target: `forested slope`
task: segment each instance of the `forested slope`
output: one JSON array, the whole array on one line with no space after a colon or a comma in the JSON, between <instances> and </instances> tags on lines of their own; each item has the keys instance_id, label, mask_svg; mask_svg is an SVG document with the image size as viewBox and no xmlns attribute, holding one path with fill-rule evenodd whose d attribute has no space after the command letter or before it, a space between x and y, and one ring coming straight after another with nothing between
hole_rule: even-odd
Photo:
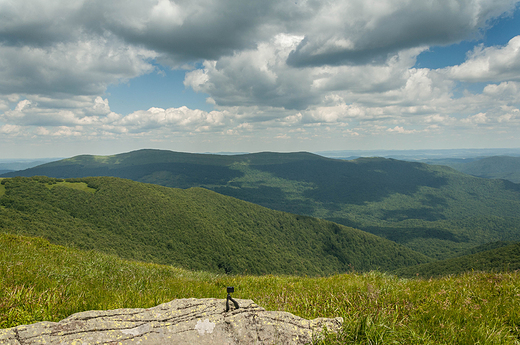
<instances>
[{"instance_id":1,"label":"forested slope","mask_svg":"<svg viewBox=\"0 0 520 345\"><path fill-rule=\"evenodd\" d=\"M432 163L446 165L464 173L479 177L497 179L505 179L515 183L520 183L520 157L502 156L493 156L491 157L486 157L479 159L473 159L469 161L461 160L432 161Z\"/></svg>"},{"instance_id":2,"label":"forested slope","mask_svg":"<svg viewBox=\"0 0 520 345\"><path fill-rule=\"evenodd\" d=\"M0 201L0 229L5 232L45 237L54 243L73 246L83 249L94 249L119 255L124 258L167 264L174 264L185 268L217 272L262 274L266 273L324 275L356 269L361 271L375 269L388 270L429 261L426 257L407 248L365 232L323 220L276 211L200 188L176 189L110 177L95 177L63 181L45 177L21 178L3 179Z\"/></svg>"},{"instance_id":3,"label":"forested slope","mask_svg":"<svg viewBox=\"0 0 520 345\"><path fill-rule=\"evenodd\" d=\"M451 274L458 274L466 272L479 271L491 272L512 271L520 270L520 242L497 248L455 258L409 267L399 269L393 272L402 277L417 277L426 278L443 276Z\"/></svg>"}]
</instances>

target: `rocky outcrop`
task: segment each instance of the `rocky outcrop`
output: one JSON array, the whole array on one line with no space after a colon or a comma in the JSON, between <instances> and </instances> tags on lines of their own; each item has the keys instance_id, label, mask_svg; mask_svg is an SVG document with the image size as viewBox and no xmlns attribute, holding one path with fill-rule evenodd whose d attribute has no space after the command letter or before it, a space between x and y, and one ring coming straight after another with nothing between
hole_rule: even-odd
<instances>
[{"instance_id":1,"label":"rocky outcrop","mask_svg":"<svg viewBox=\"0 0 520 345\"><path fill-rule=\"evenodd\" d=\"M328 331L338 331L342 323L342 318L306 320L286 312L274 311L267 311L250 300L237 300L240 308L236 309L232 306L230 312L225 312L225 299L178 299L149 309L122 309L103 311L88 311L75 314L57 323L43 322L0 330L0 344L19 345L48 344L75 344L79 345L102 344L194 344L304 344L309 343L326 327Z\"/></svg>"}]
</instances>

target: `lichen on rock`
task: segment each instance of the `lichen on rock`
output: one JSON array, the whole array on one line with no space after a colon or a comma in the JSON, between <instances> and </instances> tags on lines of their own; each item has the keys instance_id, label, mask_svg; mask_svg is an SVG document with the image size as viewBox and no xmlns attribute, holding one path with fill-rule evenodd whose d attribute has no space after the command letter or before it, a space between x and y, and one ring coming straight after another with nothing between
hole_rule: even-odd
<instances>
[{"instance_id":1,"label":"lichen on rock","mask_svg":"<svg viewBox=\"0 0 520 345\"><path fill-rule=\"evenodd\" d=\"M160 344L218 344L227 345L244 344L307 344L325 328L329 331L335 332L339 330L343 322L342 318L329 319L323 318L307 320L287 312L275 311L267 311L250 300L237 300L241 308L225 312L225 299L179 299L147 309L120 309L104 311L90 311L78 313L56 323L50 322L43 322L6 329L0 329L0 344L19 345L48 344L76 344L80 345L101 344L141 344L145 345Z\"/></svg>"}]
</instances>

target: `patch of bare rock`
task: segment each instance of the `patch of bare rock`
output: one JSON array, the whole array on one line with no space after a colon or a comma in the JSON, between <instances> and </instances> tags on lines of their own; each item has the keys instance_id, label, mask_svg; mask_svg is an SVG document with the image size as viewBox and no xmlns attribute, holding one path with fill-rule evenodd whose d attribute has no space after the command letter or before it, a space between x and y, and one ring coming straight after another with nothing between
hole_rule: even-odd
<instances>
[{"instance_id":1,"label":"patch of bare rock","mask_svg":"<svg viewBox=\"0 0 520 345\"><path fill-rule=\"evenodd\" d=\"M189 344L193 345L204 344L234 345L239 344L308 344L320 334L325 326L328 332L336 332L342 327L342 318L329 319L323 318L307 320L286 312L276 311L267 311L250 300L237 299L240 309L232 308L229 312L225 311L226 299L179 299L147 309L122 309L103 311L90 311L78 313L58 322L43 322L6 329L0 329L0 344L19 345L48 344L72 344L79 345L102 344L151 344Z\"/></svg>"}]
</instances>

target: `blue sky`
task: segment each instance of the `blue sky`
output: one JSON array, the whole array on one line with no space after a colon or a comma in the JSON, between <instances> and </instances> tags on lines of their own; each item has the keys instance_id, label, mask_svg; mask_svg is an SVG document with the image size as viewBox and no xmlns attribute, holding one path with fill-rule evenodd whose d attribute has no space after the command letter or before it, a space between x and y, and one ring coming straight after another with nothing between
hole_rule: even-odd
<instances>
[{"instance_id":1,"label":"blue sky","mask_svg":"<svg viewBox=\"0 0 520 345\"><path fill-rule=\"evenodd\" d=\"M461 64L465 61L467 53L473 49L476 45L481 44L488 46L506 45L510 39L520 34L520 8L517 6L514 12L503 17L492 20L488 29L481 29L476 38L469 38L458 43L452 44L445 46L433 46L428 50L418 55L416 65L418 67L429 68L434 69Z\"/></svg>"},{"instance_id":2,"label":"blue sky","mask_svg":"<svg viewBox=\"0 0 520 345\"><path fill-rule=\"evenodd\" d=\"M109 101L111 110L123 114L129 114L135 111L143 109L148 109L152 107L167 108L186 106L193 109L199 109L207 111L213 110L213 105L206 103L206 99L210 95L203 93L196 93L190 88L186 88L183 83L185 72L184 70L173 70L156 65L157 71L134 78L126 82L115 85L109 85L104 95Z\"/></svg>"},{"instance_id":3,"label":"blue sky","mask_svg":"<svg viewBox=\"0 0 520 345\"><path fill-rule=\"evenodd\" d=\"M302 1L178 0L98 0L14 1L0 0L0 159L17 158L63 157L81 154L114 154L142 148L156 148L190 152L229 152L484 148L520 148L520 2L512 0L365 1L361 0Z\"/></svg>"}]
</instances>

